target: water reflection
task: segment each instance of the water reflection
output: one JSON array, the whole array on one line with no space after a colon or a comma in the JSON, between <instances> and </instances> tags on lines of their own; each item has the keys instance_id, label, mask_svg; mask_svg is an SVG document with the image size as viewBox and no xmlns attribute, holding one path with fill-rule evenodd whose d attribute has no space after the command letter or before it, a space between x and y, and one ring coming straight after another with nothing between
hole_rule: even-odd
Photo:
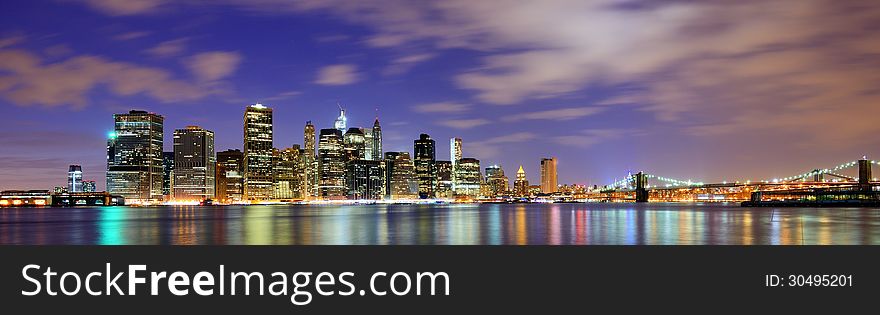
<instances>
[{"instance_id":1,"label":"water reflection","mask_svg":"<svg viewBox=\"0 0 880 315\"><path fill-rule=\"evenodd\" d=\"M185 245L204 244L380 244L451 244L458 245L481 244L577 244L762 244L785 245L808 244L880 244L880 209L855 208L843 209L792 208L772 209L741 208L735 205L667 204L486 204L482 205L423 205L202 207L186 206L151 208L105 207L97 208L0 208L0 244L99 244L104 245L137 244Z\"/></svg>"}]
</instances>

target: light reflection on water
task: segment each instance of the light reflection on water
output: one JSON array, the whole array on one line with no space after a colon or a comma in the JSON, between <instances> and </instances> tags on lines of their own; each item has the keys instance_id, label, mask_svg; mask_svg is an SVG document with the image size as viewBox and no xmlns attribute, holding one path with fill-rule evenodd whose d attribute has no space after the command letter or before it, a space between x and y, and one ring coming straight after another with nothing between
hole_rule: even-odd
<instances>
[{"instance_id":1,"label":"light reflection on water","mask_svg":"<svg viewBox=\"0 0 880 315\"><path fill-rule=\"evenodd\" d=\"M653 204L518 204L448 205L252 206L204 207L186 206L143 208L113 207L79 208L0 208L0 244L159 244L182 245L211 244L370 244L385 245L408 244L486 244L490 245L597 244L762 244L785 245L812 244L880 244L880 208L742 208L737 205L701 204Z\"/></svg>"}]
</instances>

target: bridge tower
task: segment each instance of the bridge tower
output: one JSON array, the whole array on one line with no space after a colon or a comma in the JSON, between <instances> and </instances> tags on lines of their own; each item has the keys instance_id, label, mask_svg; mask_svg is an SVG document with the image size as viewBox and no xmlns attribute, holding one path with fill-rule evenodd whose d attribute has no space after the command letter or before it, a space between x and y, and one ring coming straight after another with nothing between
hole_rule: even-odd
<instances>
[{"instance_id":1,"label":"bridge tower","mask_svg":"<svg viewBox=\"0 0 880 315\"><path fill-rule=\"evenodd\" d=\"M635 187L636 197L636 202L648 202L647 180L647 175L642 172L632 175L635 177L636 189Z\"/></svg>"},{"instance_id":2,"label":"bridge tower","mask_svg":"<svg viewBox=\"0 0 880 315\"><path fill-rule=\"evenodd\" d=\"M815 182L823 182L824 180L824 174L818 169L816 169L812 172L814 173L813 180Z\"/></svg>"},{"instance_id":3,"label":"bridge tower","mask_svg":"<svg viewBox=\"0 0 880 315\"><path fill-rule=\"evenodd\" d=\"M864 157L858 161L859 171L859 190L871 190L872 188L871 183L872 175L871 162Z\"/></svg>"}]
</instances>

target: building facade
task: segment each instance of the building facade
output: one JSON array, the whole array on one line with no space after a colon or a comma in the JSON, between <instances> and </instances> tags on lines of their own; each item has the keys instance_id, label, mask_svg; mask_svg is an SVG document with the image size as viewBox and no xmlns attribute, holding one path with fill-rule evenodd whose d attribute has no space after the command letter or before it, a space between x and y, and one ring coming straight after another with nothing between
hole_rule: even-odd
<instances>
[{"instance_id":1,"label":"building facade","mask_svg":"<svg viewBox=\"0 0 880 315\"><path fill-rule=\"evenodd\" d=\"M346 195L348 199L368 199L375 200L382 199L385 194L385 161L363 160L354 160L347 163L345 175L346 179Z\"/></svg>"},{"instance_id":2,"label":"building facade","mask_svg":"<svg viewBox=\"0 0 880 315\"><path fill-rule=\"evenodd\" d=\"M408 152L385 152L386 172L386 198L391 200L408 199L414 199L418 197L418 181L415 172L415 168Z\"/></svg>"},{"instance_id":3,"label":"building facade","mask_svg":"<svg viewBox=\"0 0 880 315\"><path fill-rule=\"evenodd\" d=\"M504 173L503 169L497 165L493 165L485 168L486 182L487 187L486 196L494 197L501 196L507 194L508 190L508 177Z\"/></svg>"},{"instance_id":4,"label":"building facade","mask_svg":"<svg viewBox=\"0 0 880 315\"><path fill-rule=\"evenodd\" d=\"M80 165L69 165L68 174L68 192L83 192L83 176L82 169Z\"/></svg>"},{"instance_id":5,"label":"building facade","mask_svg":"<svg viewBox=\"0 0 880 315\"><path fill-rule=\"evenodd\" d=\"M300 175L302 171L300 168L301 162L301 151L298 144L291 147L273 151L275 168L274 173L275 178L273 182L274 194L274 199L303 199L300 180L303 178Z\"/></svg>"},{"instance_id":6,"label":"building facade","mask_svg":"<svg viewBox=\"0 0 880 315\"><path fill-rule=\"evenodd\" d=\"M451 161L435 161L435 169L437 178L436 181L437 185L434 191L436 198L454 198L454 191L452 187L452 165Z\"/></svg>"},{"instance_id":7,"label":"building facade","mask_svg":"<svg viewBox=\"0 0 880 315\"><path fill-rule=\"evenodd\" d=\"M304 151L302 155L302 165L304 179L303 183L304 199L313 199L317 194L318 174L317 170L316 153L316 135L315 126L309 121L307 121L304 130Z\"/></svg>"},{"instance_id":8,"label":"building facade","mask_svg":"<svg viewBox=\"0 0 880 315\"><path fill-rule=\"evenodd\" d=\"M112 194L124 197L128 204L148 204L161 202L163 198L162 190L163 186L163 130L164 118L160 115L143 111L133 110L128 113L114 115L114 130L108 141L108 147L107 190Z\"/></svg>"},{"instance_id":9,"label":"building facade","mask_svg":"<svg viewBox=\"0 0 880 315\"><path fill-rule=\"evenodd\" d=\"M173 194L173 189L172 191L173 183L174 157L174 151L169 152L162 152L163 180L162 193L165 200L170 200Z\"/></svg>"},{"instance_id":10,"label":"building facade","mask_svg":"<svg viewBox=\"0 0 880 315\"><path fill-rule=\"evenodd\" d=\"M519 197L525 197L529 196L529 183L526 177L526 174L524 170L522 165L520 165L519 169L518 169L514 183L514 194Z\"/></svg>"},{"instance_id":11,"label":"building facade","mask_svg":"<svg viewBox=\"0 0 880 315\"><path fill-rule=\"evenodd\" d=\"M480 168L480 161L474 158L462 158L457 163L455 172L457 182L455 188L456 197L469 198L476 198L480 196L482 182L482 178Z\"/></svg>"},{"instance_id":12,"label":"building facade","mask_svg":"<svg viewBox=\"0 0 880 315\"><path fill-rule=\"evenodd\" d=\"M434 164L436 160L435 141L427 134L420 134L420 138L414 141L414 162L418 184L419 197L423 199L428 198L434 198L434 189L436 185L436 174Z\"/></svg>"},{"instance_id":13,"label":"building facade","mask_svg":"<svg viewBox=\"0 0 880 315\"><path fill-rule=\"evenodd\" d=\"M453 190L455 189L457 180L456 179L456 166L458 162L462 157L462 140L459 138L450 138L450 161L452 164L452 180Z\"/></svg>"},{"instance_id":14,"label":"building facade","mask_svg":"<svg viewBox=\"0 0 880 315\"><path fill-rule=\"evenodd\" d=\"M337 129L321 129L318 147L319 183L317 189L318 192L317 197L323 199L343 199L345 196L345 152L343 142L343 136L341 131Z\"/></svg>"},{"instance_id":15,"label":"building facade","mask_svg":"<svg viewBox=\"0 0 880 315\"><path fill-rule=\"evenodd\" d=\"M243 149L244 161L243 165L244 175L244 200L268 200L273 198L274 192L273 182L274 178L274 166L272 162L273 154L273 110L260 104L256 104L247 107L244 116L244 144Z\"/></svg>"},{"instance_id":16,"label":"building facade","mask_svg":"<svg viewBox=\"0 0 880 315\"><path fill-rule=\"evenodd\" d=\"M347 130L343 137L343 141L346 161L361 160L366 159L366 141L364 131L360 128L351 127Z\"/></svg>"},{"instance_id":17,"label":"building facade","mask_svg":"<svg viewBox=\"0 0 880 315\"><path fill-rule=\"evenodd\" d=\"M214 145L214 132L195 126L189 126L183 129L178 129L173 132L174 164L174 176L173 195L175 200L186 201L213 199L215 195L215 187L216 165Z\"/></svg>"},{"instance_id":18,"label":"building facade","mask_svg":"<svg viewBox=\"0 0 880 315\"><path fill-rule=\"evenodd\" d=\"M217 152L217 167L216 186L215 191L216 197L220 202L227 203L241 202L244 198L243 191L244 184L243 179L243 154L239 149Z\"/></svg>"},{"instance_id":19,"label":"building facade","mask_svg":"<svg viewBox=\"0 0 880 315\"><path fill-rule=\"evenodd\" d=\"M550 158L543 158L540 165L541 167L541 189L542 193L552 194L557 191L557 160L554 156Z\"/></svg>"}]
</instances>

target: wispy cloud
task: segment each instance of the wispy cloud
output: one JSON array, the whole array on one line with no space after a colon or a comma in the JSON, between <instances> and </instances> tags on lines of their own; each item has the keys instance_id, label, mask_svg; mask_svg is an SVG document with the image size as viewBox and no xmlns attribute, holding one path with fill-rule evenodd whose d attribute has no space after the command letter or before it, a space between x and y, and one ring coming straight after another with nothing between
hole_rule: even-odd
<instances>
[{"instance_id":1,"label":"wispy cloud","mask_svg":"<svg viewBox=\"0 0 880 315\"><path fill-rule=\"evenodd\" d=\"M463 151L468 155L473 156L477 156L481 159L485 159L497 157L502 151L503 145L530 141L539 138L537 134L530 132L519 132L510 134L488 138L480 140L463 142Z\"/></svg>"},{"instance_id":2,"label":"wispy cloud","mask_svg":"<svg viewBox=\"0 0 880 315\"><path fill-rule=\"evenodd\" d=\"M504 121L511 122L526 120L555 120L560 121L571 120L595 114L601 111L601 108L591 107L576 107L572 108L565 108L548 110L522 113L505 116L501 119Z\"/></svg>"},{"instance_id":3,"label":"wispy cloud","mask_svg":"<svg viewBox=\"0 0 880 315\"><path fill-rule=\"evenodd\" d=\"M155 46L146 50L144 52L155 57L164 58L175 56L182 54L186 50L187 42L190 40L187 38L181 38L162 42Z\"/></svg>"},{"instance_id":4,"label":"wispy cloud","mask_svg":"<svg viewBox=\"0 0 880 315\"><path fill-rule=\"evenodd\" d=\"M116 15L114 16L140 14L152 12L168 2L165 0L78 0L87 4L95 9L110 15Z\"/></svg>"},{"instance_id":5,"label":"wispy cloud","mask_svg":"<svg viewBox=\"0 0 880 315\"><path fill-rule=\"evenodd\" d=\"M424 113L455 113L462 112L466 111L470 109L470 105L461 103L453 102L438 102L434 103L429 103L416 105L412 107L412 110L417 112Z\"/></svg>"},{"instance_id":6,"label":"wispy cloud","mask_svg":"<svg viewBox=\"0 0 880 315\"><path fill-rule=\"evenodd\" d=\"M398 75L403 74L407 72L418 63L422 63L435 57L435 54L425 53L419 54L409 55L397 58L392 60L390 64L383 70L383 75Z\"/></svg>"},{"instance_id":7,"label":"wispy cloud","mask_svg":"<svg viewBox=\"0 0 880 315\"><path fill-rule=\"evenodd\" d=\"M452 128L459 129L469 129L490 123L490 120L477 118L475 119L455 119L436 121L437 124Z\"/></svg>"},{"instance_id":8,"label":"wispy cloud","mask_svg":"<svg viewBox=\"0 0 880 315\"><path fill-rule=\"evenodd\" d=\"M273 96L262 98L261 97L261 101L265 101L267 102L284 100L292 98L302 94L302 92L298 91L285 91L277 94Z\"/></svg>"},{"instance_id":9,"label":"wispy cloud","mask_svg":"<svg viewBox=\"0 0 880 315\"><path fill-rule=\"evenodd\" d=\"M198 80L204 82L222 79L234 73L242 59L242 56L236 52L215 51L198 54L186 59L186 65Z\"/></svg>"},{"instance_id":10,"label":"wispy cloud","mask_svg":"<svg viewBox=\"0 0 880 315\"><path fill-rule=\"evenodd\" d=\"M325 85L346 85L354 83L358 81L360 77L359 73L357 71L357 66L352 64L338 64L324 67L319 70L315 82L316 84Z\"/></svg>"},{"instance_id":11,"label":"wispy cloud","mask_svg":"<svg viewBox=\"0 0 880 315\"><path fill-rule=\"evenodd\" d=\"M119 34L112 37L112 39L120 41L124 41L131 40L148 36L153 33L146 31L134 31L132 32L128 32Z\"/></svg>"},{"instance_id":12,"label":"wispy cloud","mask_svg":"<svg viewBox=\"0 0 880 315\"><path fill-rule=\"evenodd\" d=\"M584 148L592 146L604 142L630 136L637 136L642 133L632 129L586 129L569 134L549 137L552 141L560 145L567 146L574 146Z\"/></svg>"}]
</instances>

